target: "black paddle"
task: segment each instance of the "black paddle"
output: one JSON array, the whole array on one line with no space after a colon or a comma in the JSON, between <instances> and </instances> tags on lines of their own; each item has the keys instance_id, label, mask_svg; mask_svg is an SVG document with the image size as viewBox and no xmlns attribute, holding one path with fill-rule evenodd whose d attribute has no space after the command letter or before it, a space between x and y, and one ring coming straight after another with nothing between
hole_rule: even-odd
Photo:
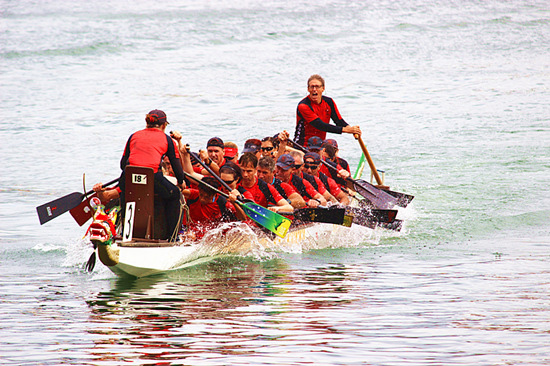
<instances>
[{"instance_id":1,"label":"black paddle","mask_svg":"<svg viewBox=\"0 0 550 366\"><path fill-rule=\"evenodd\" d=\"M188 149L189 154L206 170L221 184L225 187L224 188L228 190L230 193L233 189L229 187L227 183L221 179L221 177L214 173L208 165L201 160L199 156L195 153L189 150ZM242 196L241 194L241 199L245 199Z\"/></svg>"},{"instance_id":2,"label":"black paddle","mask_svg":"<svg viewBox=\"0 0 550 366\"><path fill-rule=\"evenodd\" d=\"M350 227L353 221L353 217L347 213L346 208L333 206L335 207L323 207L309 208L307 207L296 209L292 212L280 212L281 214L288 215L293 215L295 219L306 222L328 223Z\"/></svg>"},{"instance_id":3,"label":"black paddle","mask_svg":"<svg viewBox=\"0 0 550 366\"><path fill-rule=\"evenodd\" d=\"M93 189L85 193L74 192L50 202L37 207L36 208L39 218L40 224L42 225L47 222L76 207L80 204L85 196L93 193ZM120 179L117 178L105 184L104 186L108 186L118 181Z\"/></svg>"}]
</instances>

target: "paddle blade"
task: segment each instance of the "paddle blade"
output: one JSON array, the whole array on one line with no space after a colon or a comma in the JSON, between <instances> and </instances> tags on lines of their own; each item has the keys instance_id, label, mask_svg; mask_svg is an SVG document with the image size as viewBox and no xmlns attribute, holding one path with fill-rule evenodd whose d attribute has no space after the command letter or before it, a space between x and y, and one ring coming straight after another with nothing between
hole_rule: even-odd
<instances>
[{"instance_id":1,"label":"paddle blade","mask_svg":"<svg viewBox=\"0 0 550 366\"><path fill-rule=\"evenodd\" d=\"M95 193L84 200L78 205L69 211L71 215L75 220L79 226L83 226L87 221L93 217L94 212L90 204L90 200L94 197L98 197Z\"/></svg>"},{"instance_id":2,"label":"paddle blade","mask_svg":"<svg viewBox=\"0 0 550 366\"><path fill-rule=\"evenodd\" d=\"M340 225L344 225L346 213L346 208L317 208L307 208L295 209L294 214L295 218L305 222L311 222L330 223Z\"/></svg>"},{"instance_id":3,"label":"paddle blade","mask_svg":"<svg viewBox=\"0 0 550 366\"><path fill-rule=\"evenodd\" d=\"M393 196L367 182L363 180L357 180L352 182L353 186L353 189L366 199L371 202L373 207L379 209L390 209L394 207L397 203L397 199Z\"/></svg>"},{"instance_id":4,"label":"paddle blade","mask_svg":"<svg viewBox=\"0 0 550 366\"><path fill-rule=\"evenodd\" d=\"M347 207L347 212L359 218L363 218L372 221L381 222L385 222L389 223L394 221L399 210L391 209L373 209L368 206L365 207Z\"/></svg>"},{"instance_id":5,"label":"paddle blade","mask_svg":"<svg viewBox=\"0 0 550 366\"><path fill-rule=\"evenodd\" d=\"M389 190L385 190L387 193L397 198L397 202L396 204L401 207L407 207L407 206L414 198L414 196L412 195L407 194L393 191Z\"/></svg>"},{"instance_id":6,"label":"paddle blade","mask_svg":"<svg viewBox=\"0 0 550 366\"><path fill-rule=\"evenodd\" d=\"M81 203L82 199L82 194L77 192L72 193L67 195L50 202L37 207L36 208L39 218L40 223L41 225L55 218L77 206Z\"/></svg>"},{"instance_id":7,"label":"paddle blade","mask_svg":"<svg viewBox=\"0 0 550 366\"><path fill-rule=\"evenodd\" d=\"M397 214L397 210L377 209L373 209L361 207L347 207L346 210L347 213L353 215L353 223L356 224L367 227L372 228L376 226L375 223L390 223L394 221Z\"/></svg>"},{"instance_id":8,"label":"paddle blade","mask_svg":"<svg viewBox=\"0 0 550 366\"><path fill-rule=\"evenodd\" d=\"M291 224L291 220L268 209L252 202L247 202L241 205L246 215L254 221L277 235L282 238L285 237Z\"/></svg>"},{"instance_id":9,"label":"paddle blade","mask_svg":"<svg viewBox=\"0 0 550 366\"><path fill-rule=\"evenodd\" d=\"M401 230L403 224L403 220L401 220L397 219L390 223L379 223L379 226L382 228L390 230L399 231Z\"/></svg>"}]
</instances>

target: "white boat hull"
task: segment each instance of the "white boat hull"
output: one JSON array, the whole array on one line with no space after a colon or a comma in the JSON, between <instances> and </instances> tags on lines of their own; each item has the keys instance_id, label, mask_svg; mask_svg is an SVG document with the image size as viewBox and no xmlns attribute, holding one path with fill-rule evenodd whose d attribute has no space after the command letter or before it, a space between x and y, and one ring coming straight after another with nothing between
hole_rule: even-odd
<instances>
[{"instance_id":1,"label":"white boat hull","mask_svg":"<svg viewBox=\"0 0 550 366\"><path fill-rule=\"evenodd\" d=\"M206 240L199 243L172 243L140 240L127 243L116 241L110 245L98 245L97 251L101 262L117 275L128 275L138 277L142 277L180 269L209 261L222 256L235 255L246 255L258 249L264 252L276 251L287 252L295 251L298 246L302 249L315 246L319 241L336 236L350 229L349 228L337 225L316 223L305 226L289 231L285 238L277 237L271 240L265 236L258 236L250 230L237 230L220 236L215 242Z\"/></svg>"}]
</instances>

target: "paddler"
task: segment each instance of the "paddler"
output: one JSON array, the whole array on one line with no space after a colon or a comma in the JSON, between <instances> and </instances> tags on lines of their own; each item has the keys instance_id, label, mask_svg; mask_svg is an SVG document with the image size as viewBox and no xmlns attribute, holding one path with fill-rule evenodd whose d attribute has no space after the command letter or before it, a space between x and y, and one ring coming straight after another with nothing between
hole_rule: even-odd
<instances>
[{"instance_id":1,"label":"paddler","mask_svg":"<svg viewBox=\"0 0 550 366\"><path fill-rule=\"evenodd\" d=\"M275 160L270 156L264 156L258 161L257 174L258 179L262 180L273 185L282 196L295 208L301 208L306 206L305 202L301 195L297 193L295 189L289 184L282 181L274 176L275 164Z\"/></svg>"},{"instance_id":2,"label":"paddler","mask_svg":"<svg viewBox=\"0 0 550 366\"><path fill-rule=\"evenodd\" d=\"M313 187L322 197L313 197L319 200L322 206L327 206L328 202L335 204L339 201L330 193L328 189L319 178L308 174L309 173L304 172L304 156L302 152L298 151L293 151L289 154L295 159L294 171L293 174L298 177L304 180L309 182Z\"/></svg>"},{"instance_id":3,"label":"paddler","mask_svg":"<svg viewBox=\"0 0 550 366\"><path fill-rule=\"evenodd\" d=\"M146 124L146 128L132 134L127 141L123 155L120 162L122 173L119 181L122 201L124 201L125 183L125 170L126 166L132 166L149 167L153 169L154 173L154 192L160 198L165 210L165 214L167 223L167 236L169 237L176 231L179 224L180 210L180 189L183 189L184 176L179 154L178 148L175 141L164 132L169 123L165 113L161 110L156 109L149 112L145 118ZM177 180L177 186L173 184L163 175L161 166L165 154L169 160Z\"/></svg>"},{"instance_id":4,"label":"paddler","mask_svg":"<svg viewBox=\"0 0 550 366\"><path fill-rule=\"evenodd\" d=\"M254 198L254 202L262 206L266 207L270 210L276 212L289 212L293 211L293 208L287 200L270 184L265 182L257 177L257 173L258 159L255 154L249 153L245 153L239 160L239 164L242 174L242 179L239 185L251 193Z\"/></svg>"},{"instance_id":5,"label":"paddler","mask_svg":"<svg viewBox=\"0 0 550 366\"><path fill-rule=\"evenodd\" d=\"M348 195L342 190L339 184L337 184L335 180L319 171L321 163L320 155L314 152L308 152L303 156L304 164L302 168L304 172L320 180L332 196L340 203L347 206L350 202Z\"/></svg>"},{"instance_id":6,"label":"paddler","mask_svg":"<svg viewBox=\"0 0 550 366\"><path fill-rule=\"evenodd\" d=\"M294 158L289 154L284 154L277 158L275 176L283 182L291 185L303 198L308 207L317 207L321 204L326 206L326 201L322 195L318 192L315 189L308 181L294 174L295 171L300 169L301 166L296 166Z\"/></svg>"},{"instance_id":7,"label":"paddler","mask_svg":"<svg viewBox=\"0 0 550 366\"><path fill-rule=\"evenodd\" d=\"M190 188L183 190L183 194L186 199L186 203L189 210L189 217L186 217L185 225L187 226L186 238L195 240L202 238L208 231L216 227L223 222L229 222L237 220L245 220L246 216L242 210L236 203L236 195L229 193L228 198L224 197L205 185L199 184L197 188ZM220 184L214 177L203 177L201 181L217 189L221 188Z\"/></svg>"},{"instance_id":8,"label":"paddler","mask_svg":"<svg viewBox=\"0 0 550 366\"><path fill-rule=\"evenodd\" d=\"M327 132L339 134L345 133L361 135L361 130L359 126L350 126L341 116L333 99L322 95L325 89L325 81L320 75L314 74L309 77L307 85L309 95L300 101L297 107L297 120L294 141L303 146L307 146L308 139L313 136L318 136L321 140L325 140ZM334 121L335 125L330 124L331 119Z\"/></svg>"}]
</instances>

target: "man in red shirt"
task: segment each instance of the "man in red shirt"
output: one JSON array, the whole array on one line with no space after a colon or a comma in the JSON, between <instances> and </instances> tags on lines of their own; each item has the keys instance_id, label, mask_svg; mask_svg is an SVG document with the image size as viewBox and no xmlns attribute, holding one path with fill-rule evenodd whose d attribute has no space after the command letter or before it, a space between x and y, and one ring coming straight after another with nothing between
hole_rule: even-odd
<instances>
[{"instance_id":1,"label":"man in red shirt","mask_svg":"<svg viewBox=\"0 0 550 366\"><path fill-rule=\"evenodd\" d=\"M274 176L275 160L270 156L264 156L259 160L257 170L257 178L273 185L282 196L295 208L301 208L306 206L305 202L301 195L297 193L295 189L289 184L282 181Z\"/></svg>"},{"instance_id":2,"label":"man in red shirt","mask_svg":"<svg viewBox=\"0 0 550 366\"><path fill-rule=\"evenodd\" d=\"M257 157L251 153L245 153L239 160L239 165L242 172L242 178L240 185L252 194L256 203L269 209L275 212L289 212L293 211L293 208L273 186L257 178L256 173L258 162Z\"/></svg>"},{"instance_id":3,"label":"man in red shirt","mask_svg":"<svg viewBox=\"0 0 550 366\"><path fill-rule=\"evenodd\" d=\"M321 159L318 153L309 152L304 155L304 167L303 165L304 172L319 179L327 189L333 197L335 197L338 202L344 205L348 205L350 201L348 196L332 178L324 174L319 172L319 168L321 163Z\"/></svg>"},{"instance_id":4,"label":"man in red shirt","mask_svg":"<svg viewBox=\"0 0 550 366\"><path fill-rule=\"evenodd\" d=\"M293 151L289 154L294 157L295 163L295 168L293 174L309 182L313 187L323 198L319 198L321 206L326 206L328 202L337 203L338 201L331 194L320 179L311 175L304 171L304 162L303 153L298 151Z\"/></svg>"},{"instance_id":5,"label":"man in red shirt","mask_svg":"<svg viewBox=\"0 0 550 366\"><path fill-rule=\"evenodd\" d=\"M188 231L186 235L192 239L201 239L207 231L213 229L221 223L245 219L247 217L239 214L242 210L238 211L235 206L236 195L229 194L229 199L227 199L206 186L199 184L198 189L190 188L183 190L184 197L186 198L190 219L186 223ZM220 189L220 184L214 177L205 177L201 180L215 188Z\"/></svg>"},{"instance_id":6,"label":"man in red shirt","mask_svg":"<svg viewBox=\"0 0 550 366\"><path fill-rule=\"evenodd\" d=\"M160 110L152 110L146 116L146 128L132 134L128 140L122 157L120 162L120 166L123 171L119 181L119 186L121 190L121 199L124 203L125 179L125 169L128 165L153 168L154 174L154 191L161 199L165 210L165 214L167 222L167 234L170 238L179 225L180 199L180 191L183 187L184 176L182 166L180 160L178 148L172 138L163 132L168 124L166 114ZM162 160L164 155L168 156L177 181L177 186L168 181L164 176L161 169Z\"/></svg>"},{"instance_id":7,"label":"man in red shirt","mask_svg":"<svg viewBox=\"0 0 550 366\"><path fill-rule=\"evenodd\" d=\"M275 176L283 182L291 185L302 197L309 207L317 207L322 202L326 203L322 195L306 180L294 174L296 170L300 170L300 167L296 167L294 158L289 154L283 154L277 159Z\"/></svg>"},{"instance_id":8,"label":"man in red shirt","mask_svg":"<svg viewBox=\"0 0 550 366\"><path fill-rule=\"evenodd\" d=\"M324 147L321 151L320 155L326 164L324 164L321 166L319 171L332 178L340 185L346 187L347 185L346 179L350 177L349 164L347 165L347 169L342 166L339 161L336 155L337 150L333 145L329 144L323 144ZM331 165L333 168L327 167L327 164Z\"/></svg>"},{"instance_id":9,"label":"man in red shirt","mask_svg":"<svg viewBox=\"0 0 550 366\"><path fill-rule=\"evenodd\" d=\"M207 143L207 151L201 150L199 152L199 157L215 174L219 174L219 168L224 165L226 161L225 156L225 145L222 139L218 137L212 137ZM209 175L208 171L202 167L202 165L198 164L193 166L194 172L204 175Z\"/></svg>"},{"instance_id":10,"label":"man in red shirt","mask_svg":"<svg viewBox=\"0 0 550 366\"><path fill-rule=\"evenodd\" d=\"M336 159L331 159L333 160L339 164L342 168L347 170L350 174L351 173L349 163L344 159L339 156L339 150L337 141L333 139L328 139L324 141L322 148L325 149L327 145L328 146L332 146L335 150L334 154L335 158ZM327 156L331 154L327 152Z\"/></svg>"},{"instance_id":11,"label":"man in red shirt","mask_svg":"<svg viewBox=\"0 0 550 366\"><path fill-rule=\"evenodd\" d=\"M297 108L297 120L294 141L303 146L307 146L308 139L313 136L317 136L325 141L327 132L340 134L344 133L357 134L361 135L361 131L359 126L350 126L341 116L332 98L327 97L322 95L325 89L325 83L323 78L319 75L315 74L308 79L308 89L309 95L300 101ZM330 124L331 119L334 121L335 125Z\"/></svg>"}]
</instances>

